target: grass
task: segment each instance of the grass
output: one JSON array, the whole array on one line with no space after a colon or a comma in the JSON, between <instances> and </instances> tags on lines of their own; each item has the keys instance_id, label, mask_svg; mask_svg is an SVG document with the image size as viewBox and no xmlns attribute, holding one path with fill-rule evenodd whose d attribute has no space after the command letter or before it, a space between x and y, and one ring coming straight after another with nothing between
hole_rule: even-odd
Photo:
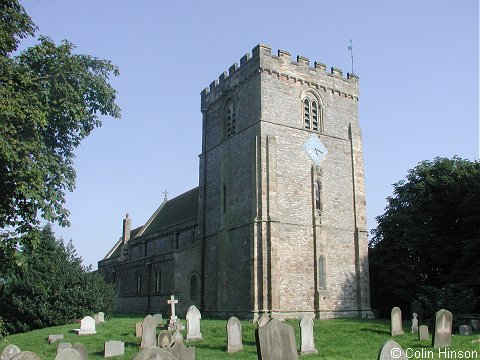
<instances>
[{"instance_id":1,"label":"grass","mask_svg":"<svg viewBox=\"0 0 480 360\"><path fill-rule=\"evenodd\" d=\"M139 350L140 339L135 337L135 323L143 320L141 316L118 314L106 319L107 323L97 326L97 335L78 336L70 331L75 328L79 328L79 324L73 324L48 328L21 334L10 335L3 340L0 345L0 353L10 343L15 344L23 350L36 352L44 360L55 359L57 344L47 344L47 337L51 334L64 334L64 342L82 342L90 352L89 360L103 359L103 345L106 340L120 340L125 342L125 355L114 359L132 359ZM317 359L377 359L379 351L385 342L392 338L389 333L389 321L383 320L333 319L331 320L315 320L315 344L320 353L316 355L301 356L304 360ZM204 340L185 344L196 347L196 360L233 359L257 359L254 333L256 326L248 321L242 321L243 352L230 354L226 352L226 320L201 320L201 330ZM416 335L409 333L408 328L410 324L404 323L405 335L393 337L404 349L410 348L414 351L433 350L429 342L419 342ZM450 351L477 351L480 359L480 345L472 344L471 340L479 338L478 334L471 336L461 336L454 334ZM300 332L298 321L290 320L286 322L294 327L297 346L300 347ZM438 356L438 352L434 350L434 358L449 358L444 356ZM420 356L410 358L422 358Z\"/></svg>"}]
</instances>

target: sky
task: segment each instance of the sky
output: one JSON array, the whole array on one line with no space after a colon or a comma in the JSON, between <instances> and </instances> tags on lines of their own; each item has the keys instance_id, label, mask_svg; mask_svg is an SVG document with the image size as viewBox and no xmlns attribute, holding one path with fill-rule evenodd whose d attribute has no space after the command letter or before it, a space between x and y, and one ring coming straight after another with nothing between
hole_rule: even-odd
<instances>
[{"instance_id":1,"label":"sky","mask_svg":"<svg viewBox=\"0 0 480 360\"><path fill-rule=\"evenodd\" d=\"M198 156L201 151L201 131L200 92L222 73L259 43L268 44L275 55L278 49L289 50L294 61L297 54L319 62L351 72L351 58L346 46L353 40L354 71L360 78L359 119L363 134L368 224L369 230L376 227L375 217L383 213L394 184L404 178L409 170L424 160L457 155L470 160L479 160L479 2L475 0L399 0L235 1L164 1L142 0L135 1L103 0L20 0L22 4L39 28L37 35L47 35L57 42L66 39L75 44L77 52L109 60L120 68L120 76L110 80L118 92L117 101L122 110L122 119L102 118L103 125L85 139L76 151L75 168L77 172L76 190L66 196L71 226L66 228L55 227L56 236L72 240L85 265L92 264L94 269L121 235L123 218L129 212L133 227L142 226L162 202L166 190L170 199L198 185ZM36 40L31 38L23 42L23 47L33 45Z\"/></svg>"}]
</instances>

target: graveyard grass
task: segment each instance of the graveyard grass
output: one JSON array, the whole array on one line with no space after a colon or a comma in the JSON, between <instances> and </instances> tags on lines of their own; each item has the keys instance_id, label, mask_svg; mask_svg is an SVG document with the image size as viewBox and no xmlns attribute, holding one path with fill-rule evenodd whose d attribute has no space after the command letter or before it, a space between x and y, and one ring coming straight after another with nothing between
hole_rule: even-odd
<instances>
[{"instance_id":1,"label":"graveyard grass","mask_svg":"<svg viewBox=\"0 0 480 360\"><path fill-rule=\"evenodd\" d=\"M390 337L390 322L386 320L333 319L331 320L315 320L314 328L315 338L315 346L319 351L319 355L308 355L300 357L306 359L377 359L379 351L385 342L392 339L399 343L404 349L409 348L416 350L426 349L433 350L430 342L419 342L416 335L410 333L410 321L403 322L404 335L394 337ZM0 353L9 343L16 344L21 350L34 351L44 360L54 360L58 343L47 344L48 335L55 334L64 334L63 342L69 342L73 344L77 342L83 343L89 351L89 360L103 359L103 350L104 342L110 340L120 340L125 342L125 355L112 358L120 360L125 359L131 360L139 350L141 339L135 337L135 323L143 321L143 317L136 315L115 314L106 318L106 322L96 326L97 334L81 336L75 334L70 330L81 327L79 323L42 329L22 334L11 335L2 340L0 344ZM201 330L204 340L193 342L184 341L187 346L196 346L196 360L256 359L255 330L256 326L249 321L242 321L243 351L238 353L227 353L226 320L201 320ZM454 333L450 350L477 351L480 355L480 345L470 343L474 339L479 338L478 333L471 336L460 336ZM295 333L298 350L300 345L300 330L298 321L290 320L286 322L293 326ZM429 329L431 337L432 329L430 325Z\"/></svg>"}]
</instances>

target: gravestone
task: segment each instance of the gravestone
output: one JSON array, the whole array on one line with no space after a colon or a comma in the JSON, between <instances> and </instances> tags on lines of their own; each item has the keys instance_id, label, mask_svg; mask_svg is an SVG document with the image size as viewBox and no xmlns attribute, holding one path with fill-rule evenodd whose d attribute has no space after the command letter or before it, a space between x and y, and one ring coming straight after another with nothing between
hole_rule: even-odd
<instances>
[{"instance_id":1,"label":"gravestone","mask_svg":"<svg viewBox=\"0 0 480 360\"><path fill-rule=\"evenodd\" d=\"M1 355L0 360L9 360L15 355L21 352L20 348L17 346L13 344L10 344L6 346Z\"/></svg>"},{"instance_id":2,"label":"gravestone","mask_svg":"<svg viewBox=\"0 0 480 360\"><path fill-rule=\"evenodd\" d=\"M157 347L152 347L150 348L143 349L132 359L135 360L179 360L181 359L177 359L165 349Z\"/></svg>"},{"instance_id":3,"label":"gravestone","mask_svg":"<svg viewBox=\"0 0 480 360\"><path fill-rule=\"evenodd\" d=\"M136 323L136 329L135 331L136 337L142 337L142 324L143 323L140 322Z\"/></svg>"},{"instance_id":4,"label":"gravestone","mask_svg":"<svg viewBox=\"0 0 480 360\"><path fill-rule=\"evenodd\" d=\"M427 325L420 325L419 328L419 341L430 340L429 336L429 332L428 327Z\"/></svg>"},{"instance_id":5,"label":"gravestone","mask_svg":"<svg viewBox=\"0 0 480 360\"><path fill-rule=\"evenodd\" d=\"M227 346L227 352L235 352L242 351L243 349L241 324L238 318L232 316L227 323L227 339L228 343Z\"/></svg>"},{"instance_id":6,"label":"gravestone","mask_svg":"<svg viewBox=\"0 0 480 360\"><path fill-rule=\"evenodd\" d=\"M105 321L105 314L102 312L100 312L96 315L98 315L98 319L99 323L104 323Z\"/></svg>"},{"instance_id":7,"label":"gravestone","mask_svg":"<svg viewBox=\"0 0 480 360\"><path fill-rule=\"evenodd\" d=\"M459 333L460 335L467 336L472 335L472 330L471 326L467 325L462 325L460 326L459 327Z\"/></svg>"},{"instance_id":8,"label":"gravestone","mask_svg":"<svg viewBox=\"0 0 480 360\"><path fill-rule=\"evenodd\" d=\"M104 343L104 357L111 357L124 355L125 347L125 343L122 341L108 341Z\"/></svg>"},{"instance_id":9,"label":"gravestone","mask_svg":"<svg viewBox=\"0 0 480 360\"><path fill-rule=\"evenodd\" d=\"M89 356L88 354L88 350L83 344L79 343L75 343L72 347L74 349L78 351L81 356L82 360L88 360Z\"/></svg>"},{"instance_id":10,"label":"gravestone","mask_svg":"<svg viewBox=\"0 0 480 360\"><path fill-rule=\"evenodd\" d=\"M435 326L434 327L432 339L432 344L434 348L443 348L451 346L452 326L452 321L453 317L452 313L444 309L440 309L436 314Z\"/></svg>"},{"instance_id":11,"label":"gravestone","mask_svg":"<svg viewBox=\"0 0 480 360\"><path fill-rule=\"evenodd\" d=\"M158 339L157 346L163 348L168 348L171 346L172 340L172 336L170 332L165 330L161 330L158 336Z\"/></svg>"},{"instance_id":12,"label":"gravestone","mask_svg":"<svg viewBox=\"0 0 480 360\"><path fill-rule=\"evenodd\" d=\"M69 342L60 342L57 346L57 354L61 351L65 349L71 348L72 346L73 345Z\"/></svg>"},{"instance_id":13,"label":"gravestone","mask_svg":"<svg viewBox=\"0 0 480 360\"><path fill-rule=\"evenodd\" d=\"M28 351L21 351L13 356L11 359L12 360L41 360L40 356L39 356L35 353Z\"/></svg>"},{"instance_id":14,"label":"gravestone","mask_svg":"<svg viewBox=\"0 0 480 360\"><path fill-rule=\"evenodd\" d=\"M285 324L275 319L271 319L268 323L256 329L256 336L257 354L260 360L293 360L298 359L293 327L287 324Z\"/></svg>"},{"instance_id":15,"label":"gravestone","mask_svg":"<svg viewBox=\"0 0 480 360\"><path fill-rule=\"evenodd\" d=\"M82 357L78 351L72 348L66 348L57 353L55 360L82 360Z\"/></svg>"},{"instance_id":16,"label":"gravestone","mask_svg":"<svg viewBox=\"0 0 480 360\"><path fill-rule=\"evenodd\" d=\"M98 314L94 314L93 318L95 322L95 324L99 324L99 319Z\"/></svg>"},{"instance_id":17,"label":"gravestone","mask_svg":"<svg viewBox=\"0 0 480 360\"><path fill-rule=\"evenodd\" d=\"M474 332L480 331L480 320L474 319L473 318L470 322L471 328L472 326L473 331L476 331Z\"/></svg>"},{"instance_id":18,"label":"gravestone","mask_svg":"<svg viewBox=\"0 0 480 360\"><path fill-rule=\"evenodd\" d=\"M187 340L193 341L198 340L202 340L202 334L200 330L200 324L201 314L200 312L195 305L193 305L189 307L189 308L186 315L187 325Z\"/></svg>"},{"instance_id":19,"label":"gravestone","mask_svg":"<svg viewBox=\"0 0 480 360\"><path fill-rule=\"evenodd\" d=\"M156 321L158 327L159 326L163 325L163 319L162 314L157 313L159 314L154 314L153 316Z\"/></svg>"},{"instance_id":20,"label":"gravestone","mask_svg":"<svg viewBox=\"0 0 480 360\"><path fill-rule=\"evenodd\" d=\"M269 322L270 320L270 318L268 314L265 313L261 315L257 322L257 328L259 328L263 326Z\"/></svg>"},{"instance_id":21,"label":"gravestone","mask_svg":"<svg viewBox=\"0 0 480 360\"><path fill-rule=\"evenodd\" d=\"M403 335L404 333L402 327L402 320L401 309L397 307L393 307L391 311L391 336Z\"/></svg>"},{"instance_id":22,"label":"gravestone","mask_svg":"<svg viewBox=\"0 0 480 360\"><path fill-rule=\"evenodd\" d=\"M316 354L319 352L315 349L314 340L313 329L314 323L312 319L308 316L304 316L301 320L299 325L301 330L301 335L300 333L301 341L301 349L300 354Z\"/></svg>"},{"instance_id":23,"label":"gravestone","mask_svg":"<svg viewBox=\"0 0 480 360\"><path fill-rule=\"evenodd\" d=\"M142 333L141 348L156 346L156 322L154 318L150 315L147 315L144 319L143 323L142 324Z\"/></svg>"},{"instance_id":24,"label":"gravestone","mask_svg":"<svg viewBox=\"0 0 480 360\"><path fill-rule=\"evenodd\" d=\"M180 320L177 319L177 321L175 325L176 326L174 334L172 336L172 341L183 341L183 338L182 329L185 329L184 328Z\"/></svg>"},{"instance_id":25,"label":"gravestone","mask_svg":"<svg viewBox=\"0 0 480 360\"><path fill-rule=\"evenodd\" d=\"M76 329L73 331L76 331L78 335L83 335L96 334L95 324L95 320L91 317L90 316L86 316L81 320L81 324L80 329Z\"/></svg>"},{"instance_id":26,"label":"gravestone","mask_svg":"<svg viewBox=\"0 0 480 360\"><path fill-rule=\"evenodd\" d=\"M174 343L168 351L177 359L186 360L195 360L195 347L186 347L182 341L178 341L180 342L174 342Z\"/></svg>"},{"instance_id":27,"label":"gravestone","mask_svg":"<svg viewBox=\"0 0 480 360\"><path fill-rule=\"evenodd\" d=\"M378 358L378 360L408 360L408 359L405 352L401 346L393 340L390 340L385 343L380 352Z\"/></svg>"},{"instance_id":28,"label":"gravestone","mask_svg":"<svg viewBox=\"0 0 480 360\"><path fill-rule=\"evenodd\" d=\"M175 330L175 325L177 320L177 316L175 314L175 304L179 303L177 302L179 301L174 298L174 295L171 295L170 299L168 300L167 301L171 308L171 315L169 323L168 330Z\"/></svg>"},{"instance_id":29,"label":"gravestone","mask_svg":"<svg viewBox=\"0 0 480 360\"><path fill-rule=\"evenodd\" d=\"M412 324L411 332L414 333L418 333L418 323L417 314L415 313L413 313Z\"/></svg>"},{"instance_id":30,"label":"gravestone","mask_svg":"<svg viewBox=\"0 0 480 360\"><path fill-rule=\"evenodd\" d=\"M48 336L48 343L51 344L59 341L63 339L64 337L64 335L62 334L53 334Z\"/></svg>"}]
</instances>

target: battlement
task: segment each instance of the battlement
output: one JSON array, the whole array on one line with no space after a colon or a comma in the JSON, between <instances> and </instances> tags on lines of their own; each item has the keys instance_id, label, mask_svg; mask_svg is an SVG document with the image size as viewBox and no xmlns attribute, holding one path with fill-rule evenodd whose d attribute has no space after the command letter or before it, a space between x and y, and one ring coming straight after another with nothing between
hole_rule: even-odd
<instances>
[{"instance_id":1,"label":"battlement","mask_svg":"<svg viewBox=\"0 0 480 360\"><path fill-rule=\"evenodd\" d=\"M309 78L316 75L340 80L348 84L358 85L358 75L347 73L346 77L343 76L343 71L335 67L331 67L329 72L327 72L327 66L323 63L315 61L312 67L308 58L298 54L295 61L293 60L291 54L287 51L279 49L276 55L273 56L271 46L263 44L259 44L253 48L251 53L245 54L238 63L233 64L227 71L225 71L207 87L200 93L203 100L209 93L213 91L220 85L241 72L246 72L250 68L254 68L256 64L260 70L263 70L276 72L280 69L288 70L287 67L293 67L295 71L306 74ZM282 72L281 75L292 76Z\"/></svg>"}]
</instances>

